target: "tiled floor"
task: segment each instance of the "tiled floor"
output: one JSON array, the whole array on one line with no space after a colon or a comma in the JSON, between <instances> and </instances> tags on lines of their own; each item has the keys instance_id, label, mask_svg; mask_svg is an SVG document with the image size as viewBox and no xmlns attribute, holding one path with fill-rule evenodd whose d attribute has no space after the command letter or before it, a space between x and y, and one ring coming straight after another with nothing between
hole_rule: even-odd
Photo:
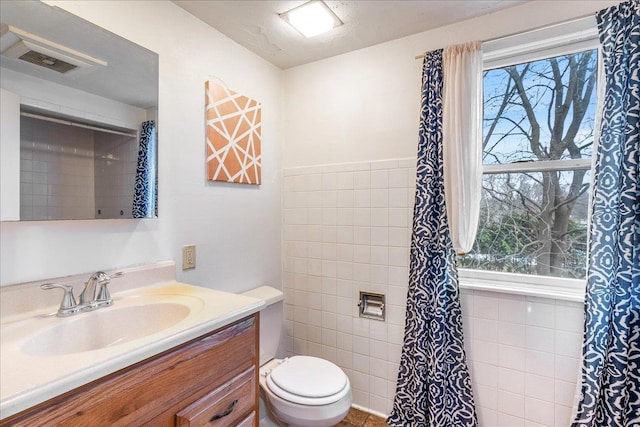
<instances>
[{"instance_id":1,"label":"tiled floor","mask_svg":"<svg viewBox=\"0 0 640 427\"><path fill-rule=\"evenodd\" d=\"M379 417L358 409L352 407L344 420L334 427L386 427L388 426L384 418Z\"/></svg>"}]
</instances>

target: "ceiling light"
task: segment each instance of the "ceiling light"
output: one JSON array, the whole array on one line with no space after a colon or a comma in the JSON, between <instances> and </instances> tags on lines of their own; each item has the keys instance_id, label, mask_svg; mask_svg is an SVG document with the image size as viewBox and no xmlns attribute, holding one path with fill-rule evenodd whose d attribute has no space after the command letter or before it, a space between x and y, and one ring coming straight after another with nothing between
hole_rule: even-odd
<instances>
[{"instance_id":1,"label":"ceiling light","mask_svg":"<svg viewBox=\"0 0 640 427\"><path fill-rule=\"evenodd\" d=\"M342 22L322 0L313 0L279 15L287 22L303 35L308 38L329 31L338 26L343 24Z\"/></svg>"}]
</instances>

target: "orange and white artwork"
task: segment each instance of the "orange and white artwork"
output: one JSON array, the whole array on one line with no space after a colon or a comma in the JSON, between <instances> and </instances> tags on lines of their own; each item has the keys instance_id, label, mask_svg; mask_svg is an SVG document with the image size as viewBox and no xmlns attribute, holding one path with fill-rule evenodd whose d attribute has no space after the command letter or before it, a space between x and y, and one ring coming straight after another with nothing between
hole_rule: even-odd
<instances>
[{"instance_id":1,"label":"orange and white artwork","mask_svg":"<svg viewBox=\"0 0 640 427\"><path fill-rule=\"evenodd\" d=\"M206 150L207 178L211 181L220 181L247 184L261 184L261 103L244 95L239 94L211 81L205 82L206 100Z\"/></svg>"}]
</instances>

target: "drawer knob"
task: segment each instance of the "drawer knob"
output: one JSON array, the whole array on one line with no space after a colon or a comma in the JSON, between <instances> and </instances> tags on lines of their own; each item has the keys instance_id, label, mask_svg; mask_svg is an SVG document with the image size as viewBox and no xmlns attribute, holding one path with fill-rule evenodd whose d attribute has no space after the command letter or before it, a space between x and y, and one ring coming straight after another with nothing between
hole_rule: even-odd
<instances>
[{"instance_id":1,"label":"drawer knob","mask_svg":"<svg viewBox=\"0 0 640 427\"><path fill-rule=\"evenodd\" d=\"M238 401L237 399L234 399L231 403L229 407L223 412L212 416L209 421L211 422L217 420L226 416L232 413Z\"/></svg>"}]
</instances>

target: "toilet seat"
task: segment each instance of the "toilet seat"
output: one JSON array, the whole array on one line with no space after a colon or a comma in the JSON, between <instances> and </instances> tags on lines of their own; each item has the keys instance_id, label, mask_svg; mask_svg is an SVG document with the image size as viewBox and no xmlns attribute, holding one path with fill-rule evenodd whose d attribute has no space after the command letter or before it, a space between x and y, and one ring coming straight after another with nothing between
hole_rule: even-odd
<instances>
[{"instance_id":1,"label":"toilet seat","mask_svg":"<svg viewBox=\"0 0 640 427\"><path fill-rule=\"evenodd\" d=\"M339 367L332 363L323 359L309 356L295 356L285 360L278 366L269 371L266 375L266 385L275 395L290 402L302 405L317 406L331 404L341 399L350 392L350 385L347 377Z\"/></svg>"}]
</instances>

